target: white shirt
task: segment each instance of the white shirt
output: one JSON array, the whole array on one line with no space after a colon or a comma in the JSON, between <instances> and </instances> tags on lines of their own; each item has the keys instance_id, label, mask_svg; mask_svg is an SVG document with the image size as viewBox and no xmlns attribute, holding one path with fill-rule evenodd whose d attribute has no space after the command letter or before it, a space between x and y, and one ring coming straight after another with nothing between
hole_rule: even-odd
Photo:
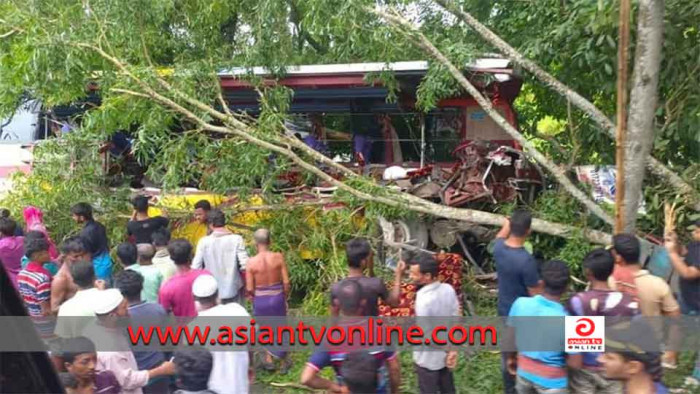
<instances>
[{"instance_id":1,"label":"white shirt","mask_svg":"<svg viewBox=\"0 0 700 394\"><path fill-rule=\"evenodd\" d=\"M249 387L248 375L249 361L250 363L248 351L211 351L213 358L213 365L208 384L208 389L218 394L247 394ZM240 305L236 303L229 303L224 305L218 305L212 308L199 312L197 317L250 317L249 313Z\"/></svg>"},{"instance_id":2,"label":"white shirt","mask_svg":"<svg viewBox=\"0 0 700 394\"><path fill-rule=\"evenodd\" d=\"M415 311L417 317L447 317L460 316L459 303L455 291L451 285L436 281L421 288L416 294ZM413 351L413 360L419 366L433 371L442 369L446 367L446 351L435 351L431 349L429 350Z\"/></svg>"},{"instance_id":3,"label":"white shirt","mask_svg":"<svg viewBox=\"0 0 700 394\"><path fill-rule=\"evenodd\" d=\"M123 349L130 349L129 343L125 336L120 331L102 326L98 322L87 326L83 332L84 336L93 341L97 349L97 359L96 370L107 370L113 372L122 389L121 393L126 394L143 394L142 388L149 382L149 371L139 369L132 351ZM117 349L121 351L99 351L100 347L105 348Z\"/></svg>"},{"instance_id":4,"label":"white shirt","mask_svg":"<svg viewBox=\"0 0 700 394\"><path fill-rule=\"evenodd\" d=\"M74 338L82 335L82 332L90 321L89 319L73 318L74 317L93 317L95 316L93 303L96 295L100 290L93 288L76 291L74 296L63 303L59 309L57 322L55 330L56 335L63 338Z\"/></svg>"},{"instance_id":5,"label":"white shirt","mask_svg":"<svg viewBox=\"0 0 700 394\"><path fill-rule=\"evenodd\" d=\"M245 248L245 244L243 239L240 235L234 234L226 230L215 230L211 235L206 236L199 241L192 264L192 269L199 269L204 268L210 272L217 280L219 297L222 299L229 299L237 296L240 288L243 286L239 270L244 270L249 257Z\"/></svg>"}]
</instances>

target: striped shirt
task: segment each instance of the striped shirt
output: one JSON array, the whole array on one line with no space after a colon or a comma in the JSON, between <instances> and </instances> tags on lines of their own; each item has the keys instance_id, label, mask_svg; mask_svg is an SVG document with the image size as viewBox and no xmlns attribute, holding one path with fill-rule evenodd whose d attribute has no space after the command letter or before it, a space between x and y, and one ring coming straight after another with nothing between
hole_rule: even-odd
<instances>
[{"instance_id":1,"label":"striped shirt","mask_svg":"<svg viewBox=\"0 0 700 394\"><path fill-rule=\"evenodd\" d=\"M564 330L559 329L554 325L543 327L540 335L544 335L561 344L561 351L523 351L518 353L517 375L536 385L540 386L544 389L566 389L568 385L568 379L566 363L566 355L564 351ZM523 333L523 329L518 330L518 320L513 317L539 317L568 316L569 314L560 303L550 300L541 295L537 295L533 297L520 297L512 305L507 322L508 326L516 328L516 345L526 340Z\"/></svg>"},{"instance_id":2,"label":"striped shirt","mask_svg":"<svg viewBox=\"0 0 700 394\"><path fill-rule=\"evenodd\" d=\"M26 306L29 316L42 316L41 304L50 300L51 278L50 274L41 264L34 262L30 262L25 268L21 270L17 276L17 282L20 294Z\"/></svg>"}]
</instances>

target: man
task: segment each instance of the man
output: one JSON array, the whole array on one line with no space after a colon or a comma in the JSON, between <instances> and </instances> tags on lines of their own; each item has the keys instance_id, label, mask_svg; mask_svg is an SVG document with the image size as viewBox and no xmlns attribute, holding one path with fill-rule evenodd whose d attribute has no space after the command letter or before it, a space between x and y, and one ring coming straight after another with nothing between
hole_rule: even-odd
<instances>
[{"instance_id":1,"label":"man","mask_svg":"<svg viewBox=\"0 0 700 394\"><path fill-rule=\"evenodd\" d=\"M206 226L207 224L207 218L209 213L212 209L211 204L206 200L201 200L194 204L194 219L199 223Z\"/></svg>"},{"instance_id":2,"label":"man","mask_svg":"<svg viewBox=\"0 0 700 394\"><path fill-rule=\"evenodd\" d=\"M584 272L589 282L589 290L576 294L569 300L568 307L570 313L575 316L595 316L620 317L630 317L639 314L638 303L628 294L611 290L608 284L608 279L614 270L614 258L609 251L601 248L594 250L587 254L583 261ZM601 365L596 361L601 353L583 353L583 368L570 372L572 391L584 394L588 393L613 394L622 392L621 384L616 381L606 380L601 374Z\"/></svg>"},{"instance_id":3,"label":"man","mask_svg":"<svg viewBox=\"0 0 700 394\"><path fill-rule=\"evenodd\" d=\"M388 292L382 278L369 277L364 275L365 268L373 266L373 253L369 243L365 238L354 238L347 242L346 247L346 253L349 269L347 280L356 281L360 286L362 290L362 298L366 300L363 316L378 316L378 299L380 298L389 305L393 307L399 306L400 298L401 280L405 268L405 264L399 264L396 270L393 288L391 293ZM338 304L334 302L338 296L338 286L342 281L334 284L331 288L331 316L338 316L339 313Z\"/></svg>"},{"instance_id":4,"label":"man","mask_svg":"<svg viewBox=\"0 0 700 394\"><path fill-rule=\"evenodd\" d=\"M213 355L213 367L209 378L208 389L220 394L227 394L248 393L249 381L254 376L251 353L242 351L215 351ZM207 317L217 317L250 318L250 314L239 304L234 302L223 305L217 302L218 296L218 282L212 275L201 275L194 282L192 286L192 292L199 307L198 319L194 322L204 326Z\"/></svg>"},{"instance_id":5,"label":"man","mask_svg":"<svg viewBox=\"0 0 700 394\"><path fill-rule=\"evenodd\" d=\"M17 287L17 282L16 278L22 267L21 261L24 254L24 250L23 245L24 237L15 235L17 226L15 221L9 218L3 217L0 220L0 263L2 263L13 285Z\"/></svg>"},{"instance_id":6,"label":"man","mask_svg":"<svg viewBox=\"0 0 700 394\"><path fill-rule=\"evenodd\" d=\"M190 265L192 252L192 247L190 243L183 239L177 239L170 242L168 249L170 256L177 268L177 273L169 280L162 285L159 294L159 303L167 312L171 313L175 316L192 317L197 316L194 299L192 293L192 284L199 275L209 274L208 270L192 269Z\"/></svg>"},{"instance_id":7,"label":"man","mask_svg":"<svg viewBox=\"0 0 700 394\"><path fill-rule=\"evenodd\" d=\"M353 364L357 364L351 361L354 356L339 347L319 350L312 354L301 375L301 383L309 388L329 391L333 393L347 393L348 389L344 377L344 372L349 372L344 363L349 360ZM346 279L337 284L337 298L333 300L342 316L347 318L345 324L358 325L366 324L366 318L364 317L366 300L362 298L363 290L357 281ZM376 362L372 381L376 381L372 391L378 393L386 393L388 379L392 393L398 393L400 384L400 363L396 353L380 348L374 348L367 351ZM329 366L333 368L335 375L335 382L319 376L319 372L324 368ZM351 378L353 386L357 381ZM387 369L389 375L387 380Z\"/></svg>"},{"instance_id":8,"label":"man","mask_svg":"<svg viewBox=\"0 0 700 394\"><path fill-rule=\"evenodd\" d=\"M94 220L92 207L86 203L82 202L75 205L70 209L74 220L79 224L83 225L80 235L84 243L87 250L92 256L95 267L95 272L98 279L104 280L108 283L111 283L112 263L109 253L109 241L107 237L105 227L100 223Z\"/></svg>"},{"instance_id":9,"label":"man","mask_svg":"<svg viewBox=\"0 0 700 394\"><path fill-rule=\"evenodd\" d=\"M163 278L163 283L170 279L176 272L176 267L171 259L167 249L168 244L171 238L170 232L166 229L161 229L153 233L152 238L152 243L156 251L152 261L154 266L159 269Z\"/></svg>"},{"instance_id":10,"label":"man","mask_svg":"<svg viewBox=\"0 0 700 394\"><path fill-rule=\"evenodd\" d=\"M246 271L246 287L247 293L252 299L254 316L287 316L287 300L290 290L289 276L283 254L270 251L270 234L268 229L258 229L253 235L258 254L249 260ZM267 369L272 369L274 362L272 358L273 355L284 360L282 364L281 372L286 374L289 364L285 359L286 353L282 351L267 352L264 364Z\"/></svg>"},{"instance_id":11,"label":"man","mask_svg":"<svg viewBox=\"0 0 700 394\"><path fill-rule=\"evenodd\" d=\"M174 357L174 362L176 367L177 383L178 390L173 394L219 394L207 389L209 378L213 364L213 358L211 353L205 349L198 349L196 350L190 350L175 352Z\"/></svg>"},{"instance_id":12,"label":"man","mask_svg":"<svg viewBox=\"0 0 700 394\"><path fill-rule=\"evenodd\" d=\"M611 288L628 293L638 300L641 314L646 317L675 317L680 316L680 308L674 297L670 287L664 280L651 274L648 270L643 270L639 262L640 254L640 241L632 234L618 234L613 237L613 247L612 251L616 264L613 274L609 280ZM664 356L664 363L670 368L675 368L677 361L677 351L667 351ZM661 336L660 327L656 326L658 335ZM675 335L675 331L670 331L670 335ZM678 338L668 338L672 341Z\"/></svg>"},{"instance_id":13,"label":"man","mask_svg":"<svg viewBox=\"0 0 700 394\"><path fill-rule=\"evenodd\" d=\"M130 349L129 342L123 334L123 330L118 325L118 318L128 317L127 301L117 289L108 289L98 293L94 300L95 313L97 317L97 322L86 327L84 335L90 339L99 347L117 349L113 351L97 351L97 370L112 370L120 385L124 394L143 394L142 388L148 384L149 380L157 377L173 375L175 371L173 363L167 361L155 368L148 370L139 370L133 353Z\"/></svg>"},{"instance_id":14,"label":"man","mask_svg":"<svg viewBox=\"0 0 700 394\"><path fill-rule=\"evenodd\" d=\"M95 346L92 341L84 337L69 338L63 343L61 356L66 370L70 376L74 378L75 384L74 393L82 393L117 394L121 393L121 387L114 374L110 370L96 370L97 360L97 356Z\"/></svg>"},{"instance_id":15,"label":"man","mask_svg":"<svg viewBox=\"0 0 700 394\"><path fill-rule=\"evenodd\" d=\"M685 255L683 258L674 233L666 239L666 245L672 265L679 276L679 280L681 300L681 312L685 315L692 316L696 316L700 315L700 220L695 222L692 237L693 241L685 248ZM687 380L689 384L700 385L700 357L698 357L691 377Z\"/></svg>"},{"instance_id":16,"label":"man","mask_svg":"<svg viewBox=\"0 0 700 394\"><path fill-rule=\"evenodd\" d=\"M212 210L211 204L206 200L201 200L194 204L193 220L185 225L174 230L175 237L187 239L196 248L198 245L199 241L209 233L209 228L207 222L208 213Z\"/></svg>"},{"instance_id":17,"label":"man","mask_svg":"<svg viewBox=\"0 0 700 394\"><path fill-rule=\"evenodd\" d=\"M48 242L45 239L38 238L34 239L25 240L24 249L25 255L29 257L30 261L25 268L20 271L17 276L17 281L20 294L26 306L29 316L34 317L43 317L52 315L50 304L51 274L42 266L50 261Z\"/></svg>"},{"instance_id":18,"label":"man","mask_svg":"<svg viewBox=\"0 0 700 394\"><path fill-rule=\"evenodd\" d=\"M244 271L249 257L245 248L245 242L241 236L233 233L226 228L226 218L223 212L219 210L211 210L208 216L208 222L212 232L200 240L197 246L195 256L192 262L192 269L198 269L205 268L212 273L218 282L219 295L223 304L231 302L240 302L240 290L243 286L240 271Z\"/></svg>"},{"instance_id":19,"label":"man","mask_svg":"<svg viewBox=\"0 0 700 394\"><path fill-rule=\"evenodd\" d=\"M669 392L659 379L662 371L660 360L660 354L652 343L647 343L649 338L654 338L654 330L642 321L637 321L630 324L621 324L619 328L615 326L606 328L606 352L598 356L598 361L602 366L603 374L606 378L620 381L624 386L624 392L632 394L665 394Z\"/></svg>"},{"instance_id":20,"label":"man","mask_svg":"<svg viewBox=\"0 0 700 394\"><path fill-rule=\"evenodd\" d=\"M679 275L679 283L681 298L681 308L683 313L687 315L696 315L700 314L700 219L695 224L692 236L693 240L685 249L683 254L678 244L676 235L672 234L666 237L665 245L674 269Z\"/></svg>"},{"instance_id":21,"label":"man","mask_svg":"<svg viewBox=\"0 0 700 394\"><path fill-rule=\"evenodd\" d=\"M520 297L533 296L542 292L538 276L538 267L535 259L524 247L530 232L532 218L529 212L522 210L517 210L512 215L510 219L506 221L503 227L496 236L493 253L498 276L498 316L507 316L514 301Z\"/></svg>"},{"instance_id":22,"label":"man","mask_svg":"<svg viewBox=\"0 0 700 394\"><path fill-rule=\"evenodd\" d=\"M409 274L412 281L419 289L416 294L415 310L417 318L426 317L445 317L460 316L460 306L454 288L448 284L442 283L438 280L439 265L433 256L426 253L416 253L409 261L410 267ZM455 393L455 388L452 370L456 367L458 353L454 351L438 351L430 350L413 351L413 360L418 379L419 391L423 393ZM403 266L403 261L398 264Z\"/></svg>"},{"instance_id":23,"label":"man","mask_svg":"<svg viewBox=\"0 0 700 394\"><path fill-rule=\"evenodd\" d=\"M508 354L507 365L510 373L516 375L516 389L518 393L528 393L549 394L568 393L567 367L577 370L582 367L582 355L564 352L564 331L560 329L555 332L547 331L540 335L546 335L561 342L561 351L524 351ZM520 297L512 305L508 320L508 326L514 327L517 335L519 321L518 317L541 317L568 316L567 312L560 302L569 284L569 269L565 262L555 260L544 262L541 271L541 276L544 283L544 293L533 297ZM519 339L517 345L522 343Z\"/></svg>"},{"instance_id":24,"label":"man","mask_svg":"<svg viewBox=\"0 0 700 394\"><path fill-rule=\"evenodd\" d=\"M152 235L155 232L161 229L167 229L170 220L162 216L149 217L148 213L149 207L148 197L144 196L136 196L133 200L134 214L133 218L127 224L127 235L132 238L136 244L150 244Z\"/></svg>"},{"instance_id":25,"label":"man","mask_svg":"<svg viewBox=\"0 0 700 394\"><path fill-rule=\"evenodd\" d=\"M73 283L77 286L78 290L73 297L63 303L58 310L58 316L55 334L63 338L73 338L81 336L83 331L86 326L87 321L78 317L95 317L93 301L98 294L100 290L96 288L96 281L93 264L89 260L71 263L70 269L70 273Z\"/></svg>"},{"instance_id":26,"label":"man","mask_svg":"<svg viewBox=\"0 0 700 394\"><path fill-rule=\"evenodd\" d=\"M530 233L531 221L531 214L523 210L516 210L510 217L496 236L493 253L498 277L498 302L497 311L499 316L507 316L514 301L520 297L532 296L540 293L541 291L536 260L524 247L526 240ZM508 371L506 365L506 356L502 351L502 376L504 383L504 393L509 394L515 393L515 378Z\"/></svg>"},{"instance_id":27,"label":"man","mask_svg":"<svg viewBox=\"0 0 700 394\"><path fill-rule=\"evenodd\" d=\"M155 248L150 244L138 244L137 248L138 264L127 267L127 269L139 272L143 277L143 288L141 297L146 301L154 303L158 302L158 293L163 281L162 275L159 269L152 264L152 260L155 253Z\"/></svg>"},{"instance_id":28,"label":"man","mask_svg":"<svg viewBox=\"0 0 700 394\"><path fill-rule=\"evenodd\" d=\"M81 238L79 237L73 237L66 240L61 247L61 258L62 264L52 281L51 294L51 307L53 312L57 313L60 306L67 300L73 297L79 288L73 281L71 274L71 268L73 264L79 261L93 261L90 255L87 251Z\"/></svg>"},{"instance_id":29,"label":"man","mask_svg":"<svg viewBox=\"0 0 700 394\"><path fill-rule=\"evenodd\" d=\"M159 304L142 300L141 296L143 287L144 279L142 275L138 272L133 270L124 270L115 277L115 285L126 299L128 304L128 313L132 320L132 326L143 326L163 324L167 314ZM157 351L139 351L133 353L139 370L149 370L157 367L165 362L165 356L163 352ZM142 388L145 394L151 393L155 394L168 392L169 380L163 376L148 380L150 382Z\"/></svg>"}]
</instances>

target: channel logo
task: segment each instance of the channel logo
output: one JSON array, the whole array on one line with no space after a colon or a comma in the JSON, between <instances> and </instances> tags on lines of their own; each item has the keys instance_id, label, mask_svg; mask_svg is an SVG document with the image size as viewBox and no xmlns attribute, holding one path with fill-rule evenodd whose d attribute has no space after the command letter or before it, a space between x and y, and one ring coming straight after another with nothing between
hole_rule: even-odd
<instances>
[{"instance_id":1,"label":"channel logo","mask_svg":"<svg viewBox=\"0 0 700 394\"><path fill-rule=\"evenodd\" d=\"M605 349L605 316L565 316L565 352L603 352Z\"/></svg>"}]
</instances>

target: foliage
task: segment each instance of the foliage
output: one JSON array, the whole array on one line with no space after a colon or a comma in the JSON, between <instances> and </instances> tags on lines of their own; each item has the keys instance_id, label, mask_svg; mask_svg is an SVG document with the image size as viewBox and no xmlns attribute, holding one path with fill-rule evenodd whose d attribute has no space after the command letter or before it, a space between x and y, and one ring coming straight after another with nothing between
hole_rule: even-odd
<instances>
[{"instance_id":1,"label":"foliage","mask_svg":"<svg viewBox=\"0 0 700 394\"><path fill-rule=\"evenodd\" d=\"M461 5L511 45L575 91L588 98L600 109L614 119L615 109L615 77L617 44L618 2L610 0L588 1L570 1L548 0L530 2L458 0ZM700 14L700 3L684 0L670 0L665 3L664 47L660 78L660 94L656 120L657 131L653 155L682 175L685 180L698 189L696 173L685 169L696 164L700 155L700 136L698 132L700 119L700 92L697 81L700 67L700 36L696 22ZM571 165L588 164L614 164L614 147L581 112L570 110L567 101L526 73L523 92L516 101L521 129L532 138L536 138L537 147L558 161ZM645 182L645 199L649 207L649 214L638 222L641 232L654 232L658 234L663 210L658 210L664 200L675 201L677 197L662 184L663 180L648 178ZM551 136L543 136L537 125L548 117L566 124L568 131ZM634 50L636 24L632 23L631 54ZM653 202L654 195L659 201L659 205Z\"/></svg>"},{"instance_id":2,"label":"foliage","mask_svg":"<svg viewBox=\"0 0 700 394\"><path fill-rule=\"evenodd\" d=\"M30 177L16 172L13 179L13 189L1 199L0 204L10 209L13 217L18 219L23 217L21 212L24 207L30 205L40 208L44 213L44 221L54 241L58 244L68 236L79 232L79 227L72 219L69 207L78 202L89 202L94 206L96 219L104 223L109 232L108 236L114 241L123 239L123 230L128 217L125 212L129 213L128 202L128 189L108 189L104 184L104 179L99 176L101 163L90 147L97 142L75 134L71 134L68 138L61 140L49 140L35 147L34 154L37 165Z\"/></svg>"},{"instance_id":3,"label":"foliage","mask_svg":"<svg viewBox=\"0 0 700 394\"><path fill-rule=\"evenodd\" d=\"M20 208L30 203L44 209L47 225L57 241L76 230L67 209L80 199L96 204L98 218L106 224L113 244L123 239L127 190L107 188L101 176L97 145L118 130L128 131L135 140L135 152L141 163L149 167L149 176L169 190L197 182L213 192L245 194L253 189L261 190L268 204L281 201L273 192L279 174L291 168L289 160L231 134L204 132L198 124L153 99L130 74L208 123L221 124L211 114L184 100L177 90L210 106L218 106L218 71L239 67L265 66L279 77L288 66L300 64L414 60L426 57L411 41L363 9L378 5L376 1L304 0L137 0L126 2L95 0L87 2L5 0L0 7L0 118L14 110L21 96L31 95L50 107L83 99L86 82L98 81L102 105L81 117L79 132L61 141L50 141L36 148L37 167L30 177L17 176L15 188L2 202L18 216ZM548 0L530 2L463 0L464 4L498 34L611 115L614 111L616 1ZM345 191L335 197L348 206L340 210L294 209L279 211L260 222L271 229L277 250L284 251L291 270L294 300L303 314L326 315L328 285L345 274L343 243L352 236L371 234L378 214L392 219L408 215L405 207L390 208L376 203L366 204ZM698 167L700 118L698 21L700 5L688 0L667 0L666 53L661 78L662 102L657 114L659 127L654 155L674 168L685 169L684 177L700 188ZM527 76L524 93L516 103L522 130L549 156L569 165L613 163L613 147L580 112L568 110L567 102ZM389 0L378 3L415 14L423 32L456 64L466 64L479 53L491 51L460 25L427 2ZM291 95L285 88L266 85L249 74L243 77L261 90L262 112L245 132L264 141L277 144ZM546 191L533 208L537 217L585 227L603 228L602 224L587 217L575 200L554 191ZM495 392L500 383L498 355L483 353L458 368L457 384ZM571 241L539 235L533 237L534 248L546 258L561 258L576 267L590 246L577 234ZM460 91L442 67L431 62L428 75L418 88L418 103L423 110L431 109L440 99ZM644 230L659 230L662 201L676 198L653 180L645 190L651 213L642 222ZM361 177L347 184L373 196L384 196L388 191ZM544 118L566 126L564 131L541 134L537 127ZM407 392L416 390L407 354L402 355ZM308 261L301 258L300 247L323 252L317 261ZM127 66L122 70L97 52L99 48ZM398 93L388 72L376 77ZM682 207L680 221L684 226L693 216ZM355 223L360 206L365 222ZM492 310L492 300L486 300L483 310ZM516 205L499 207L506 212Z\"/></svg>"}]
</instances>

